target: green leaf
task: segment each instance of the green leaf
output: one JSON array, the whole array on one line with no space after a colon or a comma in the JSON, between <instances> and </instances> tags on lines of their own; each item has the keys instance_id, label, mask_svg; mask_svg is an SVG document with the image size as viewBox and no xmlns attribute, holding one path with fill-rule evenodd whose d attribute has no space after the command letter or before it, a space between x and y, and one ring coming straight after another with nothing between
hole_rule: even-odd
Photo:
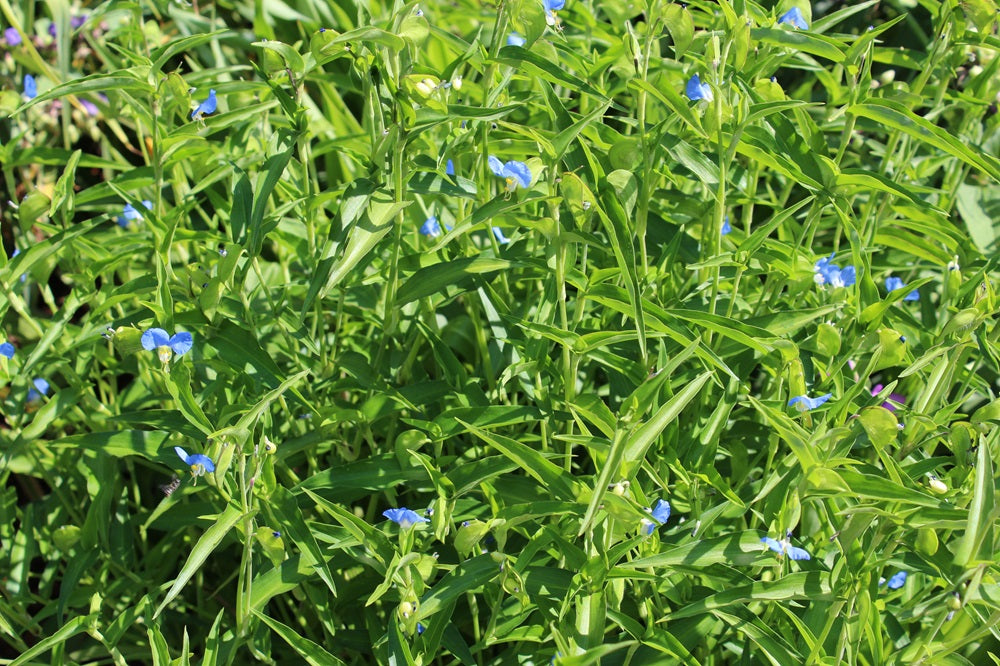
<instances>
[{"instance_id":1,"label":"green leaf","mask_svg":"<svg viewBox=\"0 0 1000 666\"><path fill-rule=\"evenodd\" d=\"M510 269L516 265L509 260L480 256L457 259L421 268L404 282L397 292L397 304L402 305L429 296L450 286L456 286L471 276Z\"/></svg>"},{"instance_id":2,"label":"green leaf","mask_svg":"<svg viewBox=\"0 0 1000 666\"><path fill-rule=\"evenodd\" d=\"M280 637L293 648L304 661L312 666L342 666L345 662L333 656L317 643L302 636L290 627L256 610L250 611L265 623Z\"/></svg>"}]
</instances>

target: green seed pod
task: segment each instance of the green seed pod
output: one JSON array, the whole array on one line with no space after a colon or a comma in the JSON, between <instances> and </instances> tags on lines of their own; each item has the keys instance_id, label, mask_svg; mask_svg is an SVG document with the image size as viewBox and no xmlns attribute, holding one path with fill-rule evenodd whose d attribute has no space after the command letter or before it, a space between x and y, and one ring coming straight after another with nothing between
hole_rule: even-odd
<instances>
[{"instance_id":1,"label":"green seed pod","mask_svg":"<svg viewBox=\"0 0 1000 666\"><path fill-rule=\"evenodd\" d=\"M55 530L52 536L54 543L59 550L65 552L71 549L80 540L81 534L80 528L74 525L64 525Z\"/></svg>"},{"instance_id":2,"label":"green seed pod","mask_svg":"<svg viewBox=\"0 0 1000 666\"><path fill-rule=\"evenodd\" d=\"M937 536L936 531L930 528L922 528L918 530L915 544L917 552L927 556L932 556L937 552L939 545L939 540Z\"/></svg>"},{"instance_id":3,"label":"green seed pod","mask_svg":"<svg viewBox=\"0 0 1000 666\"><path fill-rule=\"evenodd\" d=\"M275 567L280 566L284 559L284 546L281 532L266 526L261 526L256 531L255 535L257 540L265 554Z\"/></svg>"},{"instance_id":4,"label":"green seed pod","mask_svg":"<svg viewBox=\"0 0 1000 666\"><path fill-rule=\"evenodd\" d=\"M131 326L121 326L113 332L111 338L114 348L122 357L143 351L141 340L142 332L136 328Z\"/></svg>"}]
</instances>

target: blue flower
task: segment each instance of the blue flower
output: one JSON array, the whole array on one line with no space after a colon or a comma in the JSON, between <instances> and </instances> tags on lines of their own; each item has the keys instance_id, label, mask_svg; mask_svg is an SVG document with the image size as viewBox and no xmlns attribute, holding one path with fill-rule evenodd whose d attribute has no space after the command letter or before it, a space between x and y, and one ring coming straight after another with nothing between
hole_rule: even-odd
<instances>
[{"instance_id":1,"label":"blue flower","mask_svg":"<svg viewBox=\"0 0 1000 666\"><path fill-rule=\"evenodd\" d=\"M14 346L9 342L5 342L0 345L0 355L1 355L9 359L12 359L16 351Z\"/></svg>"},{"instance_id":2,"label":"blue flower","mask_svg":"<svg viewBox=\"0 0 1000 666\"><path fill-rule=\"evenodd\" d=\"M814 267L814 280L817 285L824 285L828 284L834 287L846 287L855 284L856 280L856 270L854 266L848 266L843 269L831 262L834 255L832 254L828 257L824 257L817 261Z\"/></svg>"},{"instance_id":3,"label":"blue flower","mask_svg":"<svg viewBox=\"0 0 1000 666\"><path fill-rule=\"evenodd\" d=\"M905 287L905 283L898 277L886 277L885 285L888 292L891 292ZM919 295L918 290L913 290L902 299L905 301L914 301L919 300Z\"/></svg>"},{"instance_id":4,"label":"blue flower","mask_svg":"<svg viewBox=\"0 0 1000 666\"><path fill-rule=\"evenodd\" d=\"M452 159L448 159L446 163L446 175L453 176L455 175L455 171L454 166Z\"/></svg>"},{"instance_id":5,"label":"blue flower","mask_svg":"<svg viewBox=\"0 0 1000 666\"><path fill-rule=\"evenodd\" d=\"M170 337L165 330L158 328L153 328L145 331L141 337L141 344L145 350L157 350L158 356L161 362L165 363L169 362L171 355L175 353L180 356L190 351L193 345L193 339L190 332L179 332Z\"/></svg>"},{"instance_id":6,"label":"blue flower","mask_svg":"<svg viewBox=\"0 0 1000 666\"><path fill-rule=\"evenodd\" d=\"M430 238L435 238L441 235L441 227L436 217L435 216L431 216L422 224L419 230L421 234Z\"/></svg>"},{"instance_id":7,"label":"blue flower","mask_svg":"<svg viewBox=\"0 0 1000 666\"><path fill-rule=\"evenodd\" d=\"M416 630L418 635L424 633L425 629L424 625L418 622L417 625Z\"/></svg>"},{"instance_id":8,"label":"blue flower","mask_svg":"<svg viewBox=\"0 0 1000 666\"><path fill-rule=\"evenodd\" d=\"M191 119L199 118L204 115L210 114L215 112L217 108L216 89L210 89L208 97L202 102L198 106L191 114Z\"/></svg>"},{"instance_id":9,"label":"blue flower","mask_svg":"<svg viewBox=\"0 0 1000 666\"><path fill-rule=\"evenodd\" d=\"M508 244L510 241L510 239L506 237L500 227L496 226L492 226L492 232L498 243L503 244Z\"/></svg>"},{"instance_id":10,"label":"blue flower","mask_svg":"<svg viewBox=\"0 0 1000 666\"><path fill-rule=\"evenodd\" d=\"M123 213L117 219L117 224L123 228L127 228L132 221L141 221L144 219L142 213L134 208L133 204L126 204L123 208ZM147 210L151 210L153 206L152 202L149 200L143 200L142 203Z\"/></svg>"},{"instance_id":11,"label":"blue flower","mask_svg":"<svg viewBox=\"0 0 1000 666\"><path fill-rule=\"evenodd\" d=\"M51 386L45 379L39 378L33 379L34 388L29 388L27 395L27 402L33 402L40 399L43 395L47 395Z\"/></svg>"},{"instance_id":12,"label":"blue flower","mask_svg":"<svg viewBox=\"0 0 1000 666\"><path fill-rule=\"evenodd\" d=\"M425 522L429 522L428 519L407 508L403 507L399 508L389 509L383 512L383 516L392 521L397 523L402 529L408 529L417 523Z\"/></svg>"},{"instance_id":13,"label":"blue flower","mask_svg":"<svg viewBox=\"0 0 1000 666\"><path fill-rule=\"evenodd\" d=\"M543 5L547 24L551 26L556 24L558 21L555 12L563 9L565 5L565 0L543 0Z\"/></svg>"},{"instance_id":14,"label":"blue flower","mask_svg":"<svg viewBox=\"0 0 1000 666\"><path fill-rule=\"evenodd\" d=\"M809 27L801 11L798 7L792 7L778 18L778 24L788 24L800 30L807 30Z\"/></svg>"},{"instance_id":15,"label":"blue flower","mask_svg":"<svg viewBox=\"0 0 1000 666\"><path fill-rule=\"evenodd\" d=\"M188 454L182 447L175 447L175 452L190 468L192 475L196 477L204 475L207 472L215 472L215 466L211 458L203 454Z\"/></svg>"},{"instance_id":16,"label":"blue flower","mask_svg":"<svg viewBox=\"0 0 1000 666\"><path fill-rule=\"evenodd\" d=\"M791 538L791 531L786 532L786 537L780 541L767 537L762 538L761 542L765 544L769 549L781 555L786 555L793 560L807 560L811 559L810 554L804 549L792 546L790 542Z\"/></svg>"},{"instance_id":17,"label":"blue flower","mask_svg":"<svg viewBox=\"0 0 1000 666\"><path fill-rule=\"evenodd\" d=\"M685 92L688 98L693 101L702 100L711 103L714 99L714 95L710 86L706 83L702 83L698 74L694 74L686 85Z\"/></svg>"},{"instance_id":18,"label":"blue flower","mask_svg":"<svg viewBox=\"0 0 1000 666\"><path fill-rule=\"evenodd\" d=\"M788 402L788 406L797 406L798 411L805 411L817 408L832 398L831 392L826 394L812 399L806 395L802 395L794 397Z\"/></svg>"},{"instance_id":19,"label":"blue flower","mask_svg":"<svg viewBox=\"0 0 1000 666\"><path fill-rule=\"evenodd\" d=\"M525 38L516 32L511 32L507 38L507 45L520 46L524 46L526 42Z\"/></svg>"},{"instance_id":20,"label":"blue flower","mask_svg":"<svg viewBox=\"0 0 1000 666\"><path fill-rule=\"evenodd\" d=\"M648 536L652 534L657 525L661 525L667 522L671 512L671 508L669 502L660 498L650 512L650 517L652 520L644 518L641 522L640 530L643 535Z\"/></svg>"},{"instance_id":21,"label":"blue flower","mask_svg":"<svg viewBox=\"0 0 1000 666\"><path fill-rule=\"evenodd\" d=\"M729 217L727 214L724 219L723 224L721 230L721 235L726 235L732 232L732 228L729 221Z\"/></svg>"},{"instance_id":22,"label":"blue flower","mask_svg":"<svg viewBox=\"0 0 1000 666\"><path fill-rule=\"evenodd\" d=\"M35 78L30 74L25 74L23 80L23 94L28 99L34 99L37 95L37 84Z\"/></svg>"},{"instance_id":23,"label":"blue flower","mask_svg":"<svg viewBox=\"0 0 1000 666\"><path fill-rule=\"evenodd\" d=\"M893 590L901 588L904 585L908 575L906 571L899 571L887 580L887 588ZM885 579L880 579L879 585L886 583Z\"/></svg>"},{"instance_id":24,"label":"blue flower","mask_svg":"<svg viewBox=\"0 0 1000 666\"><path fill-rule=\"evenodd\" d=\"M4 30L4 36L8 46L11 47L19 45L23 42L20 35L16 28L10 27Z\"/></svg>"},{"instance_id":25,"label":"blue flower","mask_svg":"<svg viewBox=\"0 0 1000 666\"><path fill-rule=\"evenodd\" d=\"M503 163L495 156L490 155L488 159L488 164L490 169L496 176L505 178L508 191L512 191L516 189L518 185L524 188L530 187L532 176L530 170L525 163L517 161L510 161Z\"/></svg>"}]
</instances>

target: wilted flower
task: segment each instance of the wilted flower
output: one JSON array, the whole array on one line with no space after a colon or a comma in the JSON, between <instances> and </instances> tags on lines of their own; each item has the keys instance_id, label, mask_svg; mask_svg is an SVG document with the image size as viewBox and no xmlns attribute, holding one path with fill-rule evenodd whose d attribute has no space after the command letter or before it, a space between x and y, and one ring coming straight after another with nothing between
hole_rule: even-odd
<instances>
[{"instance_id":1,"label":"wilted flower","mask_svg":"<svg viewBox=\"0 0 1000 666\"><path fill-rule=\"evenodd\" d=\"M835 254L832 254L828 257L824 257L817 261L814 267L814 280L817 285L830 285L834 287L844 287L853 285L856 281L856 270L854 266L848 266L843 269L831 262Z\"/></svg>"},{"instance_id":2,"label":"wilted flower","mask_svg":"<svg viewBox=\"0 0 1000 666\"><path fill-rule=\"evenodd\" d=\"M26 98L30 100L37 96L37 84L35 78L30 74L25 74L23 80L23 93Z\"/></svg>"},{"instance_id":3,"label":"wilted flower","mask_svg":"<svg viewBox=\"0 0 1000 666\"><path fill-rule=\"evenodd\" d=\"M192 333L181 331L170 337L165 330L158 328L153 328L145 331L141 337L141 343L143 348L150 351L156 349L161 362L166 363L170 361L172 354L182 355L190 351L193 346Z\"/></svg>"},{"instance_id":4,"label":"wilted flower","mask_svg":"<svg viewBox=\"0 0 1000 666\"><path fill-rule=\"evenodd\" d=\"M51 385L44 379L40 378L37 378L32 381L34 387L29 389L26 398L28 402L33 402L41 399L42 396L48 394Z\"/></svg>"},{"instance_id":5,"label":"wilted flower","mask_svg":"<svg viewBox=\"0 0 1000 666\"><path fill-rule=\"evenodd\" d=\"M11 47L19 45L23 42L22 41L20 34L15 27L10 27L4 30L4 37L8 46Z\"/></svg>"},{"instance_id":6,"label":"wilted flower","mask_svg":"<svg viewBox=\"0 0 1000 666\"><path fill-rule=\"evenodd\" d=\"M928 484L931 490L938 494L944 494L948 492L948 488L946 484L939 479L935 474L928 474Z\"/></svg>"},{"instance_id":7,"label":"wilted flower","mask_svg":"<svg viewBox=\"0 0 1000 666\"><path fill-rule=\"evenodd\" d=\"M907 399L901 394L893 392L888 396L888 400L882 403L882 407L890 411L896 411L897 405L904 405ZM872 397L878 395L884 387L882 384L877 384L872 388L871 393Z\"/></svg>"},{"instance_id":8,"label":"wilted flower","mask_svg":"<svg viewBox=\"0 0 1000 666\"><path fill-rule=\"evenodd\" d=\"M510 241L510 239L506 237L500 227L496 226L492 226L492 232L498 243L503 244L508 244Z\"/></svg>"},{"instance_id":9,"label":"wilted flower","mask_svg":"<svg viewBox=\"0 0 1000 666\"><path fill-rule=\"evenodd\" d=\"M762 538L761 542L765 544L769 549L781 555L786 555L793 560L807 560L811 559L810 554L804 549L792 546L790 542L791 538L791 530L786 532L786 537L780 541L767 537Z\"/></svg>"},{"instance_id":10,"label":"wilted flower","mask_svg":"<svg viewBox=\"0 0 1000 666\"><path fill-rule=\"evenodd\" d=\"M488 159L488 165L490 169L496 176L505 178L508 192L516 189L518 185L525 188L529 187L531 182L532 176L530 170L525 163L517 161L510 161L503 163L496 157L491 155Z\"/></svg>"},{"instance_id":11,"label":"wilted flower","mask_svg":"<svg viewBox=\"0 0 1000 666\"><path fill-rule=\"evenodd\" d=\"M9 342L5 342L0 345L0 355L1 355L9 359L12 359L16 351L14 346Z\"/></svg>"},{"instance_id":12,"label":"wilted flower","mask_svg":"<svg viewBox=\"0 0 1000 666\"><path fill-rule=\"evenodd\" d=\"M888 579L887 584L888 589L894 590L902 587L905 583L908 574L904 571L899 571ZM880 586L886 583L886 579L880 579L879 584Z\"/></svg>"},{"instance_id":13,"label":"wilted flower","mask_svg":"<svg viewBox=\"0 0 1000 666\"><path fill-rule=\"evenodd\" d=\"M800 30L808 30L808 25L801 11L798 7L792 7L778 18L778 24L788 24Z\"/></svg>"},{"instance_id":14,"label":"wilted flower","mask_svg":"<svg viewBox=\"0 0 1000 666\"><path fill-rule=\"evenodd\" d=\"M899 277L888 277L885 282L886 290L889 292L905 288L905 284ZM919 299L919 295L918 290L913 290L902 299L905 301L915 301Z\"/></svg>"},{"instance_id":15,"label":"wilted flower","mask_svg":"<svg viewBox=\"0 0 1000 666\"><path fill-rule=\"evenodd\" d=\"M516 32L511 32L508 36L506 41L507 45L520 46L524 46L526 42L525 38Z\"/></svg>"},{"instance_id":16,"label":"wilted flower","mask_svg":"<svg viewBox=\"0 0 1000 666\"><path fill-rule=\"evenodd\" d=\"M714 95L710 86L706 83L702 83L699 74L694 74L686 85L685 92L688 98L693 101L702 100L711 103L714 99Z\"/></svg>"},{"instance_id":17,"label":"wilted flower","mask_svg":"<svg viewBox=\"0 0 1000 666\"><path fill-rule=\"evenodd\" d=\"M121 228L127 228L132 221L141 221L144 219L142 213L134 208L133 204L125 204L122 215L118 216L117 223ZM149 200L143 200L142 203L147 210L151 210L153 206L152 202Z\"/></svg>"},{"instance_id":18,"label":"wilted flower","mask_svg":"<svg viewBox=\"0 0 1000 666\"><path fill-rule=\"evenodd\" d=\"M441 227L436 217L435 216L431 216L422 224L419 230L421 234L430 238L435 238L441 235Z\"/></svg>"},{"instance_id":19,"label":"wilted flower","mask_svg":"<svg viewBox=\"0 0 1000 666\"><path fill-rule=\"evenodd\" d=\"M654 507L649 511L651 520L646 518L641 519L640 530L643 535L647 536L651 535L657 526L666 523L669 518L671 512L671 508L669 502L660 498Z\"/></svg>"},{"instance_id":20,"label":"wilted flower","mask_svg":"<svg viewBox=\"0 0 1000 666\"><path fill-rule=\"evenodd\" d=\"M210 89L208 97L198 105L198 107L191 113L191 118L195 119L215 112L217 108L217 101L215 89Z\"/></svg>"},{"instance_id":21,"label":"wilted flower","mask_svg":"<svg viewBox=\"0 0 1000 666\"><path fill-rule=\"evenodd\" d=\"M182 447L175 447L175 452L190 468L192 475L196 477L215 471L215 466L211 458L203 454L188 454Z\"/></svg>"},{"instance_id":22,"label":"wilted flower","mask_svg":"<svg viewBox=\"0 0 1000 666\"><path fill-rule=\"evenodd\" d=\"M827 393L827 394L813 398L811 398L806 395L795 396L788 402L788 406L796 406L799 411L806 411L814 409L820 406L831 399L832 393Z\"/></svg>"},{"instance_id":23,"label":"wilted flower","mask_svg":"<svg viewBox=\"0 0 1000 666\"><path fill-rule=\"evenodd\" d=\"M392 521L397 523L402 529L408 529L417 523L425 522L429 522L428 519L407 508L406 507L389 509L383 512L383 516Z\"/></svg>"}]
</instances>

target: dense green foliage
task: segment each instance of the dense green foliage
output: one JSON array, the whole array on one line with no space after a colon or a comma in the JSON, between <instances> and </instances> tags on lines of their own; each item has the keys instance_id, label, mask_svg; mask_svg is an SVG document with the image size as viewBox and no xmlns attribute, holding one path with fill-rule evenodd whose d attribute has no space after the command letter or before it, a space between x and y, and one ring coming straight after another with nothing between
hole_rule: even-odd
<instances>
[{"instance_id":1,"label":"dense green foliage","mask_svg":"<svg viewBox=\"0 0 1000 666\"><path fill-rule=\"evenodd\" d=\"M621 2L510 0L416 4L315 0L2 1L0 163L3 172L0 328L0 421L0 655L18 664L432 664L1000 664L997 472L1000 414L997 239L1000 234L1000 43L993 0L906 0L799 3L708 2ZM382 512L404 506L429 521L396 524Z\"/></svg>"}]
</instances>

